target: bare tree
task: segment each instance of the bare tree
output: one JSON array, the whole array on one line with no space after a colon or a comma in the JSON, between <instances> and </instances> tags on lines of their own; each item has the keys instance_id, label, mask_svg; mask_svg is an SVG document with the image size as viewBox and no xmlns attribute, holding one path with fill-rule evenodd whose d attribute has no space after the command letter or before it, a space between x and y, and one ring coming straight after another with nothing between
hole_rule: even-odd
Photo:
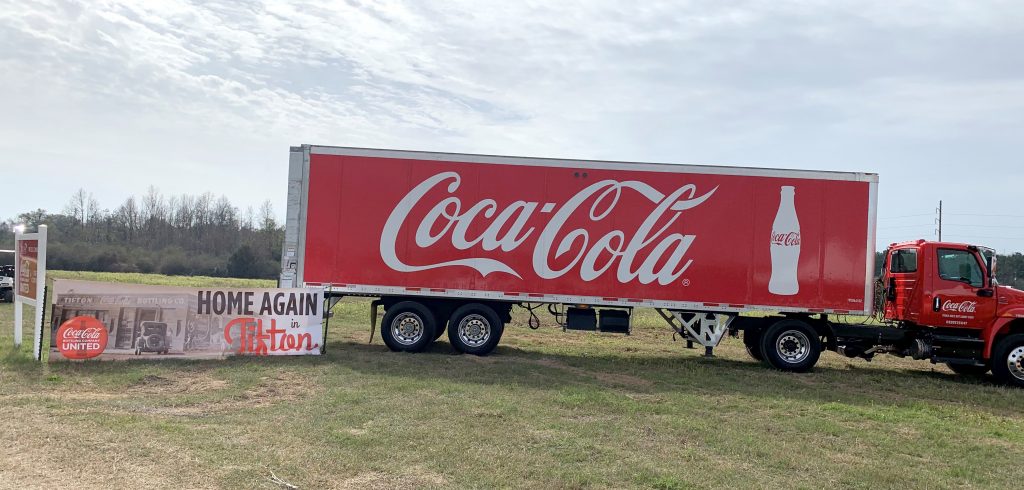
<instances>
[{"instance_id":1,"label":"bare tree","mask_svg":"<svg viewBox=\"0 0 1024 490\"><path fill-rule=\"evenodd\" d=\"M83 188L79 188L72 196L64 208L63 213L67 216L71 217L78 225L84 226L88 221L89 206L91 201L95 201L91 194L86 192Z\"/></svg>"},{"instance_id":2,"label":"bare tree","mask_svg":"<svg viewBox=\"0 0 1024 490\"><path fill-rule=\"evenodd\" d=\"M260 228L263 231L275 230L278 227L272 203L269 199L263 202L260 208L259 216Z\"/></svg>"}]
</instances>

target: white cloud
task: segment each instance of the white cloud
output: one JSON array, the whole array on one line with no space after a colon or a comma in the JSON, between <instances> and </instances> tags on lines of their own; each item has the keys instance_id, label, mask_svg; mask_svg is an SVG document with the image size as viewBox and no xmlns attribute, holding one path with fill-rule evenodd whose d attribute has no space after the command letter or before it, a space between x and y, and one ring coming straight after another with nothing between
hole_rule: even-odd
<instances>
[{"instance_id":1,"label":"white cloud","mask_svg":"<svg viewBox=\"0 0 1024 490\"><path fill-rule=\"evenodd\" d=\"M955 172L969 155L985 158L986 167L1018 177L1024 68L1018 47L1024 43L1024 7L1018 2L837 2L833 1L657 2L578 1L556 2L281 2L105 1L0 2L0 148L19 175L45 170L34 182L48 184L46 197L21 191L19 204L0 203L0 218L33 207L59 208L75 187L97 188L106 207L154 182L168 192L221 191L243 206L270 198L283 203L285 153L289 144L312 143L569 157L784 166L883 172L882 215L890 208L930 209L933 201L968 185L984 185L980 175L949 188L937 180L907 196L884 183L902 182L937 166ZM973 199L953 206L978 206Z\"/></svg>"}]
</instances>

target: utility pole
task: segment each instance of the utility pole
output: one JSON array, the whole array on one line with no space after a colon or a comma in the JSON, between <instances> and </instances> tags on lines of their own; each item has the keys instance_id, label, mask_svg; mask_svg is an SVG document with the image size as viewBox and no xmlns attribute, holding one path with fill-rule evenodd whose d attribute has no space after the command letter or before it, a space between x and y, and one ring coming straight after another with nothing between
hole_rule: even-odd
<instances>
[{"instance_id":1,"label":"utility pole","mask_svg":"<svg viewBox=\"0 0 1024 490\"><path fill-rule=\"evenodd\" d=\"M938 241L942 242L942 200L940 200L939 205L937 209L937 227Z\"/></svg>"}]
</instances>

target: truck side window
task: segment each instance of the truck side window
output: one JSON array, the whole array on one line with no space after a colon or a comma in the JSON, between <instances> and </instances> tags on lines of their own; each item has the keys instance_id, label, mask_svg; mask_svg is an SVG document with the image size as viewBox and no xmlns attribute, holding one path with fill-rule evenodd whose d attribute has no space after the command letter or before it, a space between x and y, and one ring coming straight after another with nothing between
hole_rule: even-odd
<instances>
[{"instance_id":1,"label":"truck side window","mask_svg":"<svg viewBox=\"0 0 1024 490\"><path fill-rule=\"evenodd\" d=\"M938 257L938 268L940 278L947 280L963 282L977 288L984 287L984 281L980 266L977 261L973 253L963 250L940 249L937 251Z\"/></svg>"},{"instance_id":2,"label":"truck side window","mask_svg":"<svg viewBox=\"0 0 1024 490\"><path fill-rule=\"evenodd\" d=\"M893 273L910 273L917 272L917 251L914 249L903 249L894 251L891 257L890 272Z\"/></svg>"}]
</instances>

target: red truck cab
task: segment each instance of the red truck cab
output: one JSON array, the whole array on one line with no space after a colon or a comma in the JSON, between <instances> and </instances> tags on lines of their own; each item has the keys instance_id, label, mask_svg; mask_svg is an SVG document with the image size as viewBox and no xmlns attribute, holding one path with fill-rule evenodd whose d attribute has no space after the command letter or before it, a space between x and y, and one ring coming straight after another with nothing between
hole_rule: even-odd
<instances>
[{"instance_id":1,"label":"red truck cab","mask_svg":"<svg viewBox=\"0 0 1024 490\"><path fill-rule=\"evenodd\" d=\"M919 330L919 349L926 349L934 362L946 362L954 371L982 373L990 369L998 380L1017 385L1024 384L1024 292L999 284L995 277L996 260L994 250L969 244L919 241L892 244L887 250L881 279L883 288L882 309L884 319L902 328Z\"/></svg>"}]
</instances>

